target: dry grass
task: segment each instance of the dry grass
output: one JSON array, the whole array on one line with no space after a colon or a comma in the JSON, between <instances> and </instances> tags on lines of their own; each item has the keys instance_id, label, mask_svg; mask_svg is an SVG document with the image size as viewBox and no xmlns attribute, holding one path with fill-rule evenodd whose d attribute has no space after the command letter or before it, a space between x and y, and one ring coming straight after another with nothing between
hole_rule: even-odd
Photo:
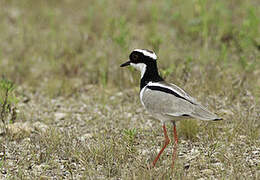
<instances>
[{"instance_id":1,"label":"dry grass","mask_svg":"<svg viewBox=\"0 0 260 180\"><path fill-rule=\"evenodd\" d=\"M8 124L9 133L5 136L0 135L0 178L19 179L49 178L86 179L190 179L208 178L225 179L259 179L260 173L260 108L259 104L260 88L259 17L260 13L257 9L259 1L209 1L205 0L185 1L113 1L63 1L43 0L35 1L29 0L19 1L1 0L0 5L0 73L16 84L15 94L17 99L17 118ZM180 141L176 167L171 169L171 143L153 170L148 168L163 142L163 133L159 122L152 119L144 110L139 102L138 91L139 72L119 68L120 63L124 62L130 52L133 48L143 48L154 49L159 57L158 63L162 74L168 81L173 82L182 87L222 117L224 121L211 123L194 120L189 120L178 123L177 128Z\"/></svg>"}]
</instances>

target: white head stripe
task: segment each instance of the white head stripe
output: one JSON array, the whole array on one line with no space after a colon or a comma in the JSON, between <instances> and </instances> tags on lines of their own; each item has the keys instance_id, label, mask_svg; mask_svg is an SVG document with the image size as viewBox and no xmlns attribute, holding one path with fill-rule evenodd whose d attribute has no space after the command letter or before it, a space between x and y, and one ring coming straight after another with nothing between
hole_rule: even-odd
<instances>
[{"instance_id":1,"label":"white head stripe","mask_svg":"<svg viewBox=\"0 0 260 180\"><path fill-rule=\"evenodd\" d=\"M149 86L157 86L169 89L176 93L180 96L186 98L190 99L189 98L189 96L188 98L186 92L177 86L173 84L170 85L175 86L176 89L173 88L169 86L163 85L157 82L150 82L146 85Z\"/></svg>"},{"instance_id":2,"label":"white head stripe","mask_svg":"<svg viewBox=\"0 0 260 180\"><path fill-rule=\"evenodd\" d=\"M156 54L153 52L148 51L144 49L137 49L133 50L136 51L142 53L146 56L148 56L153 59L156 60L157 58Z\"/></svg>"}]
</instances>

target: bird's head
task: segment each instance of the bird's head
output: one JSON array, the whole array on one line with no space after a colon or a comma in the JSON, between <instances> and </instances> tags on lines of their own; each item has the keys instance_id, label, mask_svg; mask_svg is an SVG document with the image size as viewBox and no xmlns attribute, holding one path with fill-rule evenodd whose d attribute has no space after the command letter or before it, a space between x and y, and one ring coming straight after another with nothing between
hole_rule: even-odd
<instances>
[{"instance_id":1,"label":"bird's head","mask_svg":"<svg viewBox=\"0 0 260 180\"><path fill-rule=\"evenodd\" d=\"M133 67L141 72L141 76L143 76L147 68L147 67L151 66L156 65L157 56L156 55L153 51L144 49L135 49L134 52L133 50L129 56L129 60L121 65L120 67L122 67L129 66L129 65Z\"/></svg>"}]
</instances>

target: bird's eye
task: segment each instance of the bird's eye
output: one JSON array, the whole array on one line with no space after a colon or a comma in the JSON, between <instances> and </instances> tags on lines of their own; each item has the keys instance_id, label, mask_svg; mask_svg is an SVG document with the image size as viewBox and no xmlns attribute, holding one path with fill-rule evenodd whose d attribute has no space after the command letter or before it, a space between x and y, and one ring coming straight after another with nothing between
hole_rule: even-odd
<instances>
[{"instance_id":1,"label":"bird's eye","mask_svg":"<svg viewBox=\"0 0 260 180\"><path fill-rule=\"evenodd\" d=\"M138 59L138 55L137 54L133 54L132 58L133 60L137 60Z\"/></svg>"}]
</instances>

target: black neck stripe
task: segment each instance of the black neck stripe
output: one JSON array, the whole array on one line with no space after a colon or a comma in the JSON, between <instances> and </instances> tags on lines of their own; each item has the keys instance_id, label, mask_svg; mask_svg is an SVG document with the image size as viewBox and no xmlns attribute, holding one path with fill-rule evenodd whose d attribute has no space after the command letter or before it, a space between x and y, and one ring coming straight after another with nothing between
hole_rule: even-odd
<instances>
[{"instance_id":1,"label":"black neck stripe","mask_svg":"<svg viewBox=\"0 0 260 180\"><path fill-rule=\"evenodd\" d=\"M158 86L147 86L147 88L150 88L148 89L164 92L170 94L171 94L177 97L185 100L191 103L191 104L195 104L193 102L181 96L177 93L170 89L164 87Z\"/></svg>"}]
</instances>

